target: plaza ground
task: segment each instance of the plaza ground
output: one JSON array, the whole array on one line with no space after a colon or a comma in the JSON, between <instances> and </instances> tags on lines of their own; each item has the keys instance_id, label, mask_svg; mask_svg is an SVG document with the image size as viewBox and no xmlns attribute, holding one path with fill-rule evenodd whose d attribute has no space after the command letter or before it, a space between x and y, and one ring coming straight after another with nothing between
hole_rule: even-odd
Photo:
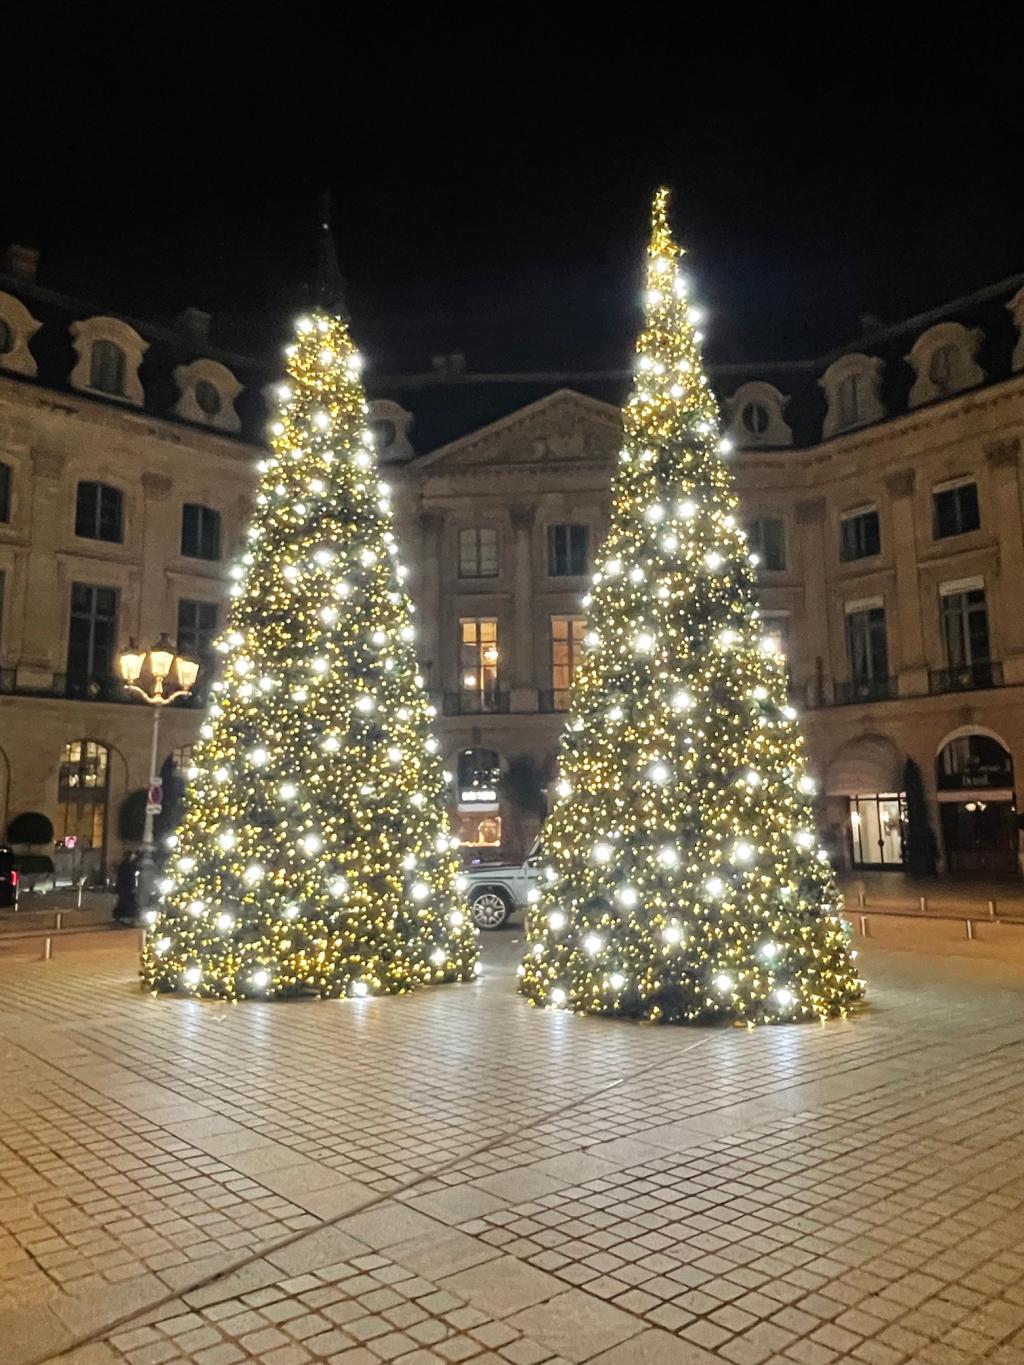
<instances>
[{"instance_id":1,"label":"plaza ground","mask_svg":"<svg viewBox=\"0 0 1024 1365\"><path fill-rule=\"evenodd\" d=\"M670 1029L533 1011L513 993L518 932L487 936L483 980L400 999L231 1005L143 997L136 986L133 932L86 936L46 962L0 952L0 1360L10 1365L59 1359L73 1365L344 1362L651 1365L825 1365L835 1362L1022 1365L1024 1349L1024 957L1007 939L861 941L870 1002L852 1019L804 1027Z\"/></svg>"}]
</instances>

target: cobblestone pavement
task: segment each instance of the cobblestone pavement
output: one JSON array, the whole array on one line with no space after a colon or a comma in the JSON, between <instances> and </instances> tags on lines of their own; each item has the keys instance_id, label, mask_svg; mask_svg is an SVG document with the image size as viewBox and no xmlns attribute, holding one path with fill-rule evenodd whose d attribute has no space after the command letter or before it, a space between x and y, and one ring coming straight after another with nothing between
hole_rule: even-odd
<instances>
[{"instance_id":1,"label":"cobblestone pavement","mask_svg":"<svg viewBox=\"0 0 1024 1365\"><path fill-rule=\"evenodd\" d=\"M1019 963L865 950L871 1000L855 1019L787 1029L671 1029L533 1011L514 995L515 934L488 936L483 981L397 999L233 1005L147 998L137 991L131 943L40 963L0 962L0 1360L5 1365L61 1360L66 1365L266 1362L270 1365L476 1362L480 1365L712 1365L1024 1363L1024 974Z\"/></svg>"}]
</instances>

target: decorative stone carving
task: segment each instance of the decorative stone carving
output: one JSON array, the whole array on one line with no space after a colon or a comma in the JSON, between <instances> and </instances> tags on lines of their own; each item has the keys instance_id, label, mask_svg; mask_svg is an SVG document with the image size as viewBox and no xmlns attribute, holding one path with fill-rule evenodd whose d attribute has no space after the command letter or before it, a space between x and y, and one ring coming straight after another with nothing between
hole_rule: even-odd
<instances>
[{"instance_id":1,"label":"decorative stone carving","mask_svg":"<svg viewBox=\"0 0 1024 1365\"><path fill-rule=\"evenodd\" d=\"M571 463L614 464L622 442L621 411L609 404L566 390L561 390L428 456L417 467L424 468L436 462L444 462L448 467L461 469Z\"/></svg>"},{"instance_id":2,"label":"decorative stone carving","mask_svg":"<svg viewBox=\"0 0 1024 1365\"><path fill-rule=\"evenodd\" d=\"M1021 446L1021 440L1017 437L1011 437L988 444L985 448L986 459L991 467L1017 466L1020 460Z\"/></svg>"},{"instance_id":3,"label":"decorative stone carving","mask_svg":"<svg viewBox=\"0 0 1024 1365\"><path fill-rule=\"evenodd\" d=\"M798 501L796 505L796 511L798 523L803 524L813 524L823 522L825 516L826 504L824 497L815 497Z\"/></svg>"},{"instance_id":4,"label":"decorative stone carving","mask_svg":"<svg viewBox=\"0 0 1024 1365\"><path fill-rule=\"evenodd\" d=\"M1013 352L1012 361L1012 368L1015 373L1024 369L1024 287L1022 287L1005 306L1011 314L1014 324L1018 331L1018 339Z\"/></svg>"},{"instance_id":5,"label":"decorative stone carving","mask_svg":"<svg viewBox=\"0 0 1024 1365\"><path fill-rule=\"evenodd\" d=\"M727 433L739 449L788 447L793 445L793 434L783 415L790 399L774 386L762 381L751 381L741 385L724 403L728 417Z\"/></svg>"},{"instance_id":6,"label":"decorative stone carving","mask_svg":"<svg viewBox=\"0 0 1024 1365\"><path fill-rule=\"evenodd\" d=\"M944 322L930 328L918 337L906 358L915 371L915 380L909 395L909 404L912 408L976 386L984 381L985 373L974 358L984 336L980 329L969 329L958 322Z\"/></svg>"},{"instance_id":7,"label":"decorative stone carving","mask_svg":"<svg viewBox=\"0 0 1024 1365\"><path fill-rule=\"evenodd\" d=\"M374 434L376 450L381 464L394 464L405 463L412 459L415 453L411 444L409 433L414 416L395 401L375 399L369 402L369 415L366 423Z\"/></svg>"},{"instance_id":8,"label":"decorative stone carving","mask_svg":"<svg viewBox=\"0 0 1024 1365\"><path fill-rule=\"evenodd\" d=\"M174 377L179 389L179 396L174 409L175 415L189 421L228 432L239 432L241 424L234 402L243 387L234 374L225 366L213 360L202 358L174 369Z\"/></svg>"},{"instance_id":9,"label":"decorative stone carving","mask_svg":"<svg viewBox=\"0 0 1024 1365\"><path fill-rule=\"evenodd\" d=\"M42 449L37 449L32 452L33 475L38 479L59 479L63 473L67 462L67 456L61 452Z\"/></svg>"},{"instance_id":10,"label":"decorative stone carving","mask_svg":"<svg viewBox=\"0 0 1024 1365\"><path fill-rule=\"evenodd\" d=\"M29 342L41 325L18 299L6 293L0 293L0 371L6 371L34 378L37 372L36 362L29 349Z\"/></svg>"},{"instance_id":11,"label":"decorative stone carving","mask_svg":"<svg viewBox=\"0 0 1024 1365\"><path fill-rule=\"evenodd\" d=\"M156 500L163 500L167 498L173 488L173 482L170 477L150 471L145 471L142 475L142 486L147 497Z\"/></svg>"},{"instance_id":12,"label":"decorative stone carving","mask_svg":"<svg viewBox=\"0 0 1024 1365\"><path fill-rule=\"evenodd\" d=\"M830 365L818 382L825 392L828 406L823 428L823 437L828 437L864 426L882 419L884 410L881 400L881 376L883 364L880 358L852 352L841 357Z\"/></svg>"},{"instance_id":13,"label":"decorative stone carving","mask_svg":"<svg viewBox=\"0 0 1024 1365\"><path fill-rule=\"evenodd\" d=\"M915 490L916 474L914 469L909 468L891 472L885 475L884 482L889 493L895 497L910 497Z\"/></svg>"},{"instance_id":14,"label":"decorative stone carving","mask_svg":"<svg viewBox=\"0 0 1024 1365\"><path fill-rule=\"evenodd\" d=\"M68 379L72 387L117 401L141 407L144 401L144 393L138 371L148 345L133 328L118 318L98 316L71 323L70 329L77 360ZM115 384L100 386L95 383L95 348L105 344L115 347L122 357L119 387Z\"/></svg>"}]
</instances>

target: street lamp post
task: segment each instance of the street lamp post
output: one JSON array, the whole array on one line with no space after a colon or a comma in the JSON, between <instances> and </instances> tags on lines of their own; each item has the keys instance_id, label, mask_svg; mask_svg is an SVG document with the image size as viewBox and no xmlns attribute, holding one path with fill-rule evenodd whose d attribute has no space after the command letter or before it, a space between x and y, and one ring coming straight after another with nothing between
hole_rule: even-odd
<instances>
[{"instance_id":1,"label":"street lamp post","mask_svg":"<svg viewBox=\"0 0 1024 1365\"><path fill-rule=\"evenodd\" d=\"M139 908L144 909L152 898L155 871L154 816L154 803L150 798L152 789L159 784L159 725L162 708L180 698L190 695L198 676L199 664L195 661L176 654L175 648L163 632L160 639L148 652L148 671L151 681L148 687L139 684L147 658L146 651L140 651L132 639L119 658L119 667L126 689L140 696L152 709L153 720L152 729L149 790L147 794L141 863L139 875ZM167 694L163 688L173 669L179 685Z\"/></svg>"}]
</instances>

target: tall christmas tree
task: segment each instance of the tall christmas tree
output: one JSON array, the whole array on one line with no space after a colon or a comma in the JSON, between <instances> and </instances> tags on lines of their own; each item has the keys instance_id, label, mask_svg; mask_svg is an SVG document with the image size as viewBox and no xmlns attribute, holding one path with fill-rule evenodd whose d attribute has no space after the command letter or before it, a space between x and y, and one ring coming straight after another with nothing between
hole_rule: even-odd
<instances>
[{"instance_id":1,"label":"tall christmas tree","mask_svg":"<svg viewBox=\"0 0 1024 1365\"><path fill-rule=\"evenodd\" d=\"M378 478L357 354L334 288L321 290L321 303L298 322L272 428L272 453L264 460L247 550L231 571L233 601L209 717L203 727L178 845L161 888L164 902L144 948L142 976L151 989L229 998L304 993L332 996L404 991L421 984L470 978L477 963L477 937L461 899L459 865L442 804L446 782L430 724L432 711L417 672L412 608L405 592L387 487ZM323 278L329 286L337 270L325 222Z\"/></svg>"},{"instance_id":2,"label":"tall christmas tree","mask_svg":"<svg viewBox=\"0 0 1024 1365\"><path fill-rule=\"evenodd\" d=\"M667 217L667 190L656 194L647 263L644 328L638 342L635 386L624 411L625 439L614 481L610 529L593 578L586 645L560 759L559 800L543 831L549 867L540 900L529 914L520 989L536 1004L670 1021L726 1017L747 1021L794 1020L843 1012L862 991L851 961L826 854L817 845L812 807L813 783L806 774L795 711L788 705L785 667L763 632L755 604L755 567L740 526L719 433L717 407L702 367L699 332Z\"/></svg>"}]
</instances>

